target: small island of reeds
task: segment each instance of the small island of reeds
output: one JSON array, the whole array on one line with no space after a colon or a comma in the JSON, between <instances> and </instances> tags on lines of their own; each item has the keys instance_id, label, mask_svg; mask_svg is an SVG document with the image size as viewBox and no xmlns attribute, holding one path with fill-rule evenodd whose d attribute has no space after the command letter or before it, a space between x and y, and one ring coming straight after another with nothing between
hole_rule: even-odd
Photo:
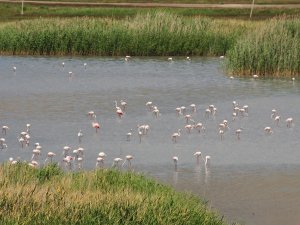
<instances>
[{"instance_id":1,"label":"small island of reeds","mask_svg":"<svg viewBox=\"0 0 300 225\"><path fill-rule=\"evenodd\" d=\"M49 225L66 224L131 224L198 224L196 225L206 224L217 225L226 223L213 212L209 210L205 204L197 197L188 194L177 192L172 188L159 183L150 178L146 178L142 175L131 172L124 172L112 169L99 169L92 171L66 172L61 169L55 164L51 164L42 168L34 168L24 163L18 163L14 164L7 163L0 165L0 224L45 224Z\"/></svg>"}]
</instances>

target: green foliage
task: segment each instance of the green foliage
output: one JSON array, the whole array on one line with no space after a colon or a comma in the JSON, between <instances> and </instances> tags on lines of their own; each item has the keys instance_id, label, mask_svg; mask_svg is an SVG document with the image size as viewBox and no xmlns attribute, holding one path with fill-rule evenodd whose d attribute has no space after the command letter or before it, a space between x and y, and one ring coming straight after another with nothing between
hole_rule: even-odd
<instances>
[{"instance_id":1,"label":"green foliage","mask_svg":"<svg viewBox=\"0 0 300 225\"><path fill-rule=\"evenodd\" d=\"M66 173L60 170L55 163L44 168L38 169L33 168L25 164L20 163L15 165L6 164L0 166L0 224L97 224L198 224L213 224L211 225L226 224L216 214L208 210L206 206L197 198L188 194L176 192L170 187L165 186L158 183L141 175L127 172L125 173L115 170L99 169L95 171L86 171L70 173Z\"/></svg>"},{"instance_id":2,"label":"green foliage","mask_svg":"<svg viewBox=\"0 0 300 225\"><path fill-rule=\"evenodd\" d=\"M232 49L230 49L227 55L228 56L227 67L231 74L240 75L251 75L256 74L266 76L272 76L274 77L285 76L289 77L294 76L298 76L300 72L300 22L299 18L293 18L289 19L284 17L282 18L272 19L262 26L257 28L254 32L249 32L242 36Z\"/></svg>"},{"instance_id":3,"label":"green foliage","mask_svg":"<svg viewBox=\"0 0 300 225\"><path fill-rule=\"evenodd\" d=\"M25 21L14 23L8 23L0 28L0 54L57 55L85 55L116 56L129 54L139 56L191 55L208 56L223 55L229 47L233 45L237 37L235 28L230 29L226 28L222 29L223 33L220 32L220 25L212 20L207 18L188 18L161 11L154 11L146 14L139 14L135 17L121 20L109 19L76 18L74 19L45 19Z\"/></svg>"}]
</instances>

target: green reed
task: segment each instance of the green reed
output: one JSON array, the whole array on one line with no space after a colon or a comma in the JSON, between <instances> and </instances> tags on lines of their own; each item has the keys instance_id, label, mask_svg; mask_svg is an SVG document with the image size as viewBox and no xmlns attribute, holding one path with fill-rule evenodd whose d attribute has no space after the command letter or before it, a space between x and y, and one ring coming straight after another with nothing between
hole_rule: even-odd
<instances>
[{"instance_id":1,"label":"green reed","mask_svg":"<svg viewBox=\"0 0 300 225\"><path fill-rule=\"evenodd\" d=\"M133 18L126 18L122 20L110 19L77 18L69 19L45 19L16 22L11 22L0 27L0 54L51 55L83 55L116 56L128 54L138 56L190 55L209 56L223 55L235 43L239 33L243 32L246 27L230 23L225 27L221 25L225 22L218 22L211 19L198 17L194 18L188 18L161 11L156 11L145 14L139 14Z\"/></svg>"},{"instance_id":2,"label":"green reed","mask_svg":"<svg viewBox=\"0 0 300 225\"><path fill-rule=\"evenodd\" d=\"M172 188L158 183L141 175L128 172L122 172L115 170L99 169L95 171L69 172L63 172L54 164L48 166L40 169L36 169L21 163L14 165L5 164L0 166L0 223L3 224L198 224L209 224L213 225L222 224L226 224L217 215L209 210L204 203L194 196L187 194L176 192Z\"/></svg>"},{"instance_id":3,"label":"green reed","mask_svg":"<svg viewBox=\"0 0 300 225\"><path fill-rule=\"evenodd\" d=\"M229 73L237 75L251 75L256 74L264 76L280 77L284 76L288 77L293 76L299 76L300 72L300 18L289 18L282 17L267 21L261 26L256 28L255 32L249 32L240 38L233 48L229 50L227 55L228 57L227 66Z\"/></svg>"}]
</instances>

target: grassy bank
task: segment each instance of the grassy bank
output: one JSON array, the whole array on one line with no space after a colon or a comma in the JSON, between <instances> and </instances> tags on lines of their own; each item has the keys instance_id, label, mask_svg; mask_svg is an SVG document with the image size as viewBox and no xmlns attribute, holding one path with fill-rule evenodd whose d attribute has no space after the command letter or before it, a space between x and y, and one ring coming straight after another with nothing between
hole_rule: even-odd
<instances>
[{"instance_id":1,"label":"grassy bank","mask_svg":"<svg viewBox=\"0 0 300 225\"><path fill-rule=\"evenodd\" d=\"M129 55L134 56L215 56L226 55L228 72L235 75L250 75L257 74L267 76L299 76L300 72L300 34L300 16L274 18L270 20L259 21L218 19L212 19L205 17L189 17L175 14L166 10L153 10L130 17L126 17L122 19L106 18L79 17L66 19L57 18L29 20L14 22L0 23L0 55L52 55L119 56Z\"/></svg>"},{"instance_id":2,"label":"grassy bank","mask_svg":"<svg viewBox=\"0 0 300 225\"><path fill-rule=\"evenodd\" d=\"M21 3L0 3L0 21L8 21L30 19L44 17L44 18L55 17L81 17L83 16L122 19L128 17L133 17L139 14L152 13L158 9L153 8L141 8L119 7L107 7L67 6L55 5L57 6L35 5L25 3L24 11L24 15L21 15ZM249 19L250 9L236 8L220 9L222 8L202 8L198 9L188 8L166 8L163 10L175 15L190 17L205 16L215 18L232 18ZM255 7L252 17L252 20L260 20L281 15L294 15L299 14L299 8L259 8Z\"/></svg>"},{"instance_id":3,"label":"grassy bank","mask_svg":"<svg viewBox=\"0 0 300 225\"><path fill-rule=\"evenodd\" d=\"M109 224L207 224L216 225L225 223L213 213L209 211L199 199L190 195L176 192L169 187L157 183L140 175L136 175L131 173L123 173L112 170L104 170L100 169L96 171L69 173L62 172L57 166L53 165L40 169L33 168L24 164L16 164L14 165L6 164L0 166L0 224L7 224Z\"/></svg>"},{"instance_id":4,"label":"grassy bank","mask_svg":"<svg viewBox=\"0 0 300 225\"><path fill-rule=\"evenodd\" d=\"M228 51L227 55L228 57L227 68L230 73L237 75L251 75L256 74L265 76L280 77L286 76L284 77L300 76L300 18L294 18L290 19L282 18L274 19L260 26L254 31L249 32L237 41L233 48Z\"/></svg>"},{"instance_id":5,"label":"grassy bank","mask_svg":"<svg viewBox=\"0 0 300 225\"><path fill-rule=\"evenodd\" d=\"M83 55L116 56L129 54L133 56L156 56L183 55L212 56L224 55L227 50L231 48L240 34L250 27L249 22L241 21L236 21L214 20L206 18L187 18L160 11L154 13L140 14L133 18L127 18L122 20L110 19L77 18L73 19L45 19L6 23L0 26L0 54L47 55Z\"/></svg>"}]
</instances>

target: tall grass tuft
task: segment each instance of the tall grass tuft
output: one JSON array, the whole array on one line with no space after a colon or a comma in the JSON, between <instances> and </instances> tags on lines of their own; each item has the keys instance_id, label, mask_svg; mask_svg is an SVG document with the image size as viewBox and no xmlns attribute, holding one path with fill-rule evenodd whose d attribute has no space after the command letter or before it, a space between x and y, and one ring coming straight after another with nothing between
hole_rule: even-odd
<instances>
[{"instance_id":1,"label":"tall grass tuft","mask_svg":"<svg viewBox=\"0 0 300 225\"><path fill-rule=\"evenodd\" d=\"M176 192L171 188L158 183L141 175L113 170L101 169L94 171L87 171L68 173L61 171L57 165L53 164L41 169L36 169L24 164L20 163L15 165L9 164L4 164L0 166L0 224L76 224L176 224L206 224L217 225L226 223L213 212L212 212L197 198L188 194Z\"/></svg>"},{"instance_id":2,"label":"tall grass tuft","mask_svg":"<svg viewBox=\"0 0 300 225\"><path fill-rule=\"evenodd\" d=\"M32 20L13 23L12 22L0 27L0 54L56 55L85 55L116 56L128 54L138 56L193 55L204 56L211 56L224 55L227 50L235 43L239 33L244 31L245 27L237 22L231 23L227 26L222 26L224 22L201 17L191 18L181 16L170 13L166 11L156 10L144 14L140 13L133 18L126 18L121 20L111 19L78 18L68 19L48 19Z\"/></svg>"},{"instance_id":3,"label":"tall grass tuft","mask_svg":"<svg viewBox=\"0 0 300 225\"><path fill-rule=\"evenodd\" d=\"M264 76L280 77L284 76L288 77L295 76L299 76L300 72L300 18L290 18L282 17L280 18L272 19L256 29L255 32L249 32L237 41L233 48L228 51L228 59L227 66L229 73L237 75L251 75L256 74Z\"/></svg>"}]
</instances>

